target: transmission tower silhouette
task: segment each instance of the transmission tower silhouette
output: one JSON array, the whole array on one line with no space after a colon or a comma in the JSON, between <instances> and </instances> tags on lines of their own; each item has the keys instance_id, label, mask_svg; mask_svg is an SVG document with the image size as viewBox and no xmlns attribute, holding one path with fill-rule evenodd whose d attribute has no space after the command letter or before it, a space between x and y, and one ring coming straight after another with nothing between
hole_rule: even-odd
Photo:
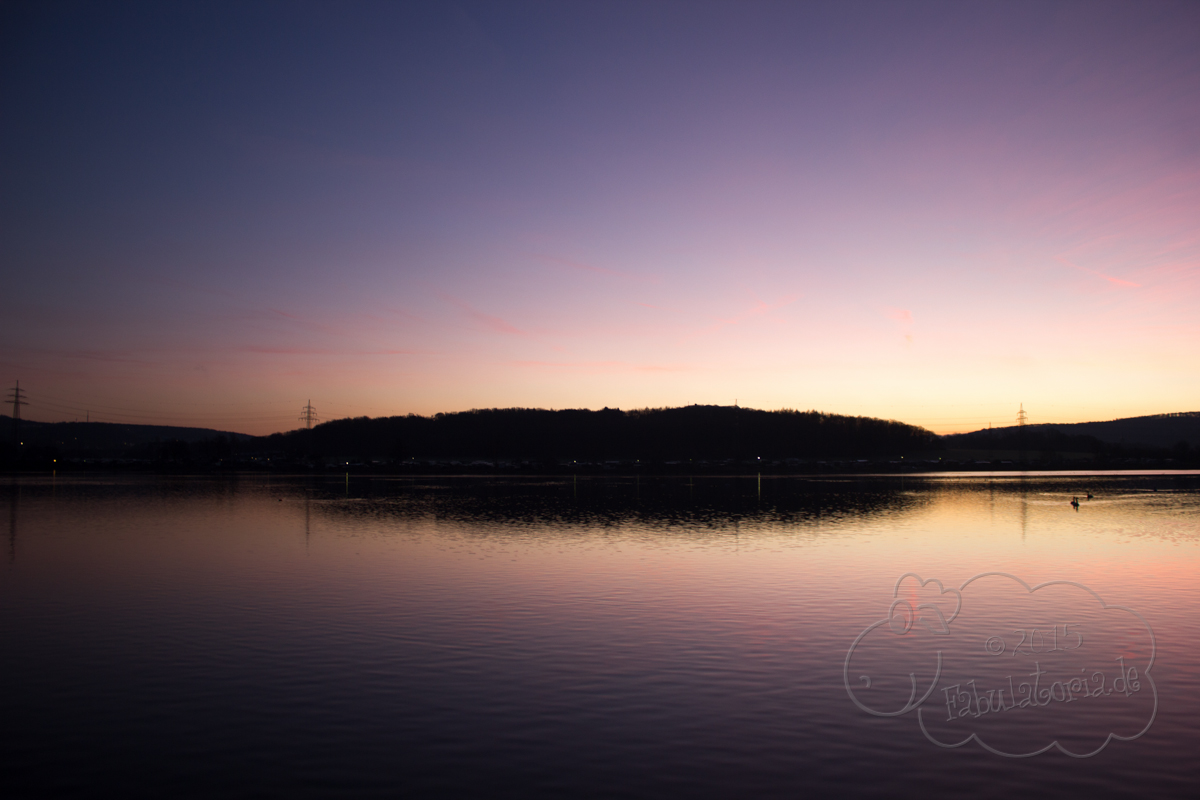
<instances>
[{"instance_id":1,"label":"transmission tower silhouette","mask_svg":"<svg viewBox=\"0 0 1200 800\"><path fill-rule=\"evenodd\" d=\"M314 409L311 404L311 400L309 400L307 405L302 408L299 420L306 423L306 428L311 429L314 422L319 421Z\"/></svg>"},{"instance_id":2,"label":"transmission tower silhouette","mask_svg":"<svg viewBox=\"0 0 1200 800\"><path fill-rule=\"evenodd\" d=\"M14 389L9 390L9 399L5 402L11 402L13 406L12 420L14 444L19 442L20 407L28 404L26 401L24 393L20 388L18 379Z\"/></svg>"},{"instance_id":3,"label":"transmission tower silhouette","mask_svg":"<svg viewBox=\"0 0 1200 800\"><path fill-rule=\"evenodd\" d=\"M1026 462L1025 428L1028 423L1027 415L1023 408L1023 402L1016 418L1018 430L1018 437L1019 459L1020 463Z\"/></svg>"}]
</instances>

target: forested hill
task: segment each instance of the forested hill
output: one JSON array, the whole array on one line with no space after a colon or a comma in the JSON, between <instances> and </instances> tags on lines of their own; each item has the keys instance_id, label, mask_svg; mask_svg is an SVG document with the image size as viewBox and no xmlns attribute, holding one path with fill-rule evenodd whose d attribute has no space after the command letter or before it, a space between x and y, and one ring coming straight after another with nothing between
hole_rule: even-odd
<instances>
[{"instance_id":1,"label":"forested hill","mask_svg":"<svg viewBox=\"0 0 1200 800\"><path fill-rule=\"evenodd\" d=\"M65 457L116 456L185 462L244 459L256 453L274 453L305 461L322 457L409 459L632 460L652 461L855 458L889 457L945 448L1007 450L1026 452L1089 452L1099 455L1152 455L1159 451L1185 456L1200 449L1200 411L1098 422L1001 428L940 437L922 428L894 421L807 411L768 411L726 406L690 406L628 411L607 408L600 410L491 409L421 416L341 419L303 430L258 437L209 429L90 422L21 422L21 452L36 450ZM0 455L17 456L11 418L0 414Z\"/></svg>"},{"instance_id":2,"label":"forested hill","mask_svg":"<svg viewBox=\"0 0 1200 800\"><path fill-rule=\"evenodd\" d=\"M985 430L943 437L948 447L1005 447L1017 449L1019 437L1025 437L1028 445L1036 448L1040 442L1058 442L1059 449L1072 442L1078 449L1087 450L1088 441L1112 445L1137 446L1166 449L1188 449L1178 447L1183 442L1190 448L1200 448L1200 412L1181 412L1119 419L1108 421L1065 424L1039 424L1026 426L1022 429L1015 426Z\"/></svg>"},{"instance_id":3,"label":"forested hill","mask_svg":"<svg viewBox=\"0 0 1200 800\"><path fill-rule=\"evenodd\" d=\"M20 438L25 447L42 448L53 448L62 453L85 453L122 454L137 446L171 442L202 442L222 438L243 442L253 440L251 435L200 428L97 422L65 422L49 423L26 420L20 420ZM0 414L0 433L6 445L12 441L13 421L11 417Z\"/></svg>"},{"instance_id":4,"label":"forested hill","mask_svg":"<svg viewBox=\"0 0 1200 800\"><path fill-rule=\"evenodd\" d=\"M618 409L588 410L492 409L422 416L344 419L325 423L310 429L274 435L258 440L261 447L293 455L331 455L364 458L412 458L623 459L655 460L842 457L896 455L935 448L938 436L925 429L895 421L804 411L767 411L725 406L690 406L686 407L623 411Z\"/></svg>"}]
</instances>

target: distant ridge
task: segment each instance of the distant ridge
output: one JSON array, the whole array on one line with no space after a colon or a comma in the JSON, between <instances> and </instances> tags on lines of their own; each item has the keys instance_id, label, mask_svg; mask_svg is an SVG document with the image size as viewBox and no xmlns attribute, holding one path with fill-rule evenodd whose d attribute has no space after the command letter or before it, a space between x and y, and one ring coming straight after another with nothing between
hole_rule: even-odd
<instances>
[{"instance_id":1,"label":"distant ridge","mask_svg":"<svg viewBox=\"0 0 1200 800\"><path fill-rule=\"evenodd\" d=\"M314 427L266 437L259 443L270 450L297 456L304 454L338 454L360 458L511 458L550 462L590 459L680 463L695 459L754 460L776 458L864 457L911 453L936 447L937 436L928 430L892 420L786 409L773 412L735 406L694 405L685 407L627 410L606 408L553 410L530 408L482 409L423 417L418 415L334 420Z\"/></svg>"},{"instance_id":2,"label":"distant ridge","mask_svg":"<svg viewBox=\"0 0 1200 800\"><path fill-rule=\"evenodd\" d=\"M10 465L29 458L119 459L170 464L277 462L320 463L324 458L372 460L398 464L430 459L504 459L540 464L643 462L676 465L706 460L710 463L795 463L804 459L893 459L907 455L928 458L933 451L1012 451L995 457L1051 463L1065 458L1127 463L1129 458L1167 458L1179 463L1192 463L1200 453L1200 410L1092 422L1009 426L940 437L925 429L892 420L795 410L763 411L741 406L695 406L648 409L483 409L426 416L364 417L333 420L319 425L260 437L205 428L94 422L20 422L22 448L13 447L11 417L0 414L0 460Z\"/></svg>"},{"instance_id":3,"label":"distant ridge","mask_svg":"<svg viewBox=\"0 0 1200 800\"><path fill-rule=\"evenodd\" d=\"M21 419L20 423L21 439L28 447L52 447L71 452L121 453L132 447L163 442L201 442L221 437L239 441L249 441L255 438L247 434L228 432L204 428L100 422L63 422L49 423ZM5 443L11 441L12 417L0 414L0 435Z\"/></svg>"},{"instance_id":4,"label":"distant ridge","mask_svg":"<svg viewBox=\"0 0 1200 800\"><path fill-rule=\"evenodd\" d=\"M1109 420L1077 423L1044 423L1025 426L1024 430L1031 434L1056 432L1071 436L1091 436L1103 443L1160 448L1172 448L1184 441L1192 448L1200 447L1200 411L1187 411ZM1007 426L942 437L950 441L965 437L973 439L983 436L1008 437L1021 430L1016 426Z\"/></svg>"}]
</instances>

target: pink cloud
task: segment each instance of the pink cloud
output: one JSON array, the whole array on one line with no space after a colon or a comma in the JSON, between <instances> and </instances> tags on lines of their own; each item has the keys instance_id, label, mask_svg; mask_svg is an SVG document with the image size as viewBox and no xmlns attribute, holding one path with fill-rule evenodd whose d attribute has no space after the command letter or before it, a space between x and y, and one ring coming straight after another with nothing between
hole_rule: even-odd
<instances>
[{"instance_id":1,"label":"pink cloud","mask_svg":"<svg viewBox=\"0 0 1200 800\"><path fill-rule=\"evenodd\" d=\"M444 180L447 175L446 171L432 162L395 156L384 156L290 138L251 133L224 124L214 131L220 140L249 152L261 159L308 165L319 164L330 167L373 172L386 171L395 174Z\"/></svg>"},{"instance_id":2,"label":"pink cloud","mask_svg":"<svg viewBox=\"0 0 1200 800\"><path fill-rule=\"evenodd\" d=\"M207 287L203 287L192 283L173 278L151 275L142 279L147 283L185 289L190 292L198 292L228 298L237 298L234 293L222 289Z\"/></svg>"},{"instance_id":3,"label":"pink cloud","mask_svg":"<svg viewBox=\"0 0 1200 800\"><path fill-rule=\"evenodd\" d=\"M670 307L663 306L637 301L633 304L646 308L658 311L662 311L674 314L679 313L679 309Z\"/></svg>"},{"instance_id":4,"label":"pink cloud","mask_svg":"<svg viewBox=\"0 0 1200 800\"><path fill-rule=\"evenodd\" d=\"M430 320L420 315L398 307L386 306L382 308L383 312L394 317L398 317L403 320L416 322L422 324L431 324ZM392 321L378 318L382 322L388 323Z\"/></svg>"},{"instance_id":5,"label":"pink cloud","mask_svg":"<svg viewBox=\"0 0 1200 800\"><path fill-rule=\"evenodd\" d=\"M446 301L454 305L464 312L469 316L495 332L514 335L527 335L527 332L518 328L501 318L481 311L462 300L440 292L441 297Z\"/></svg>"},{"instance_id":6,"label":"pink cloud","mask_svg":"<svg viewBox=\"0 0 1200 800\"><path fill-rule=\"evenodd\" d=\"M76 351L59 353L62 357L89 360L117 363L139 364L146 365L154 364L158 362L133 357L133 352L121 351L80 350Z\"/></svg>"},{"instance_id":7,"label":"pink cloud","mask_svg":"<svg viewBox=\"0 0 1200 800\"><path fill-rule=\"evenodd\" d=\"M754 303L748 311L726 318L718 318L717 322L701 331L701 333L709 333L718 331L726 327L737 325L753 318L767 315L771 312L790 305L799 299L799 295L789 295L779 302L771 304L756 298Z\"/></svg>"},{"instance_id":8,"label":"pink cloud","mask_svg":"<svg viewBox=\"0 0 1200 800\"><path fill-rule=\"evenodd\" d=\"M1118 286L1134 288L1140 288L1141 284L1114 277L1073 263L1058 255L1055 260L1062 264L1084 272L1088 274L1108 281L1114 285Z\"/></svg>"},{"instance_id":9,"label":"pink cloud","mask_svg":"<svg viewBox=\"0 0 1200 800\"><path fill-rule=\"evenodd\" d=\"M569 259L537 253L532 253L532 257L551 265L585 271L617 278L642 282L659 283L659 278L652 276L643 276L593 265Z\"/></svg>"},{"instance_id":10,"label":"pink cloud","mask_svg":"<svg viewBox=\"0 0 1200 800\"><path fill-rule=\"evenodd\" d=\"M357 350L286 346L267 346L249 345L236 348L238 351L258 354L279 355L335 355L344 356L403 355L424 355L433 354L435 351L428 351L405 349Z\"/></svg>"},{"instance_id":11,"label":"pink cloud","mask_svg":"<svg viewBox=\"0 0 1200 800\"><path fill-rule=\"evenodd\" d=\"M886 313L889 318L901 323L908 324L912 324L912 315L910 310L892 307L888 307Z\"/></svg>"},{"instance_id":12,"label":"pink cloud","mask_svg":"<svg viewBox=\"0 0 1200 800\"><path fill-rule=\"evenodd\" d=\"M579 361L575 362L557 361L520 360L512 362L515 366L543 368L566 371L579 371L591 374L613 372L674 372L684 370L688 368L680 365L673 366L646 364L633 364L621 361Z\"/></svg>"},{"instance_id":13,"label":"pink cloud","mask_svg":"<svg viewBox=\"0 0 1200 800\"><path fill-rule=\"evenodd\" d=\"M277 318L282 318L287 321L298 326L306 329L333 335L343 335L343 332L324 324L307 319L298 315L273 308L267 310Z\"/></svg>"}]
</instances>

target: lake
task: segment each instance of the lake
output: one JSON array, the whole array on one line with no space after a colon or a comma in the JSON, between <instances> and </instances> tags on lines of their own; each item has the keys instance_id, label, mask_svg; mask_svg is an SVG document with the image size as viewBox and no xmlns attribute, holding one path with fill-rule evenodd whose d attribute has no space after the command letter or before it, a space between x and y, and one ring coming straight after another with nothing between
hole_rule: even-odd
<instances>
[{"instance_id":1,"label":"lake","mask_svg":"<svg viewBox=\"0 0 1200 800\"><path fill-rule=\"evenodd\" d=\"M22 476L0 485L0 531L7 530L0 579L1 772L7 796L303 797L478 796L716 797L1087 796L1193 797L1200 780L1200 472L1146 474L995 474L865 477L320 477Z\"/></svg>"}]
</instances>

